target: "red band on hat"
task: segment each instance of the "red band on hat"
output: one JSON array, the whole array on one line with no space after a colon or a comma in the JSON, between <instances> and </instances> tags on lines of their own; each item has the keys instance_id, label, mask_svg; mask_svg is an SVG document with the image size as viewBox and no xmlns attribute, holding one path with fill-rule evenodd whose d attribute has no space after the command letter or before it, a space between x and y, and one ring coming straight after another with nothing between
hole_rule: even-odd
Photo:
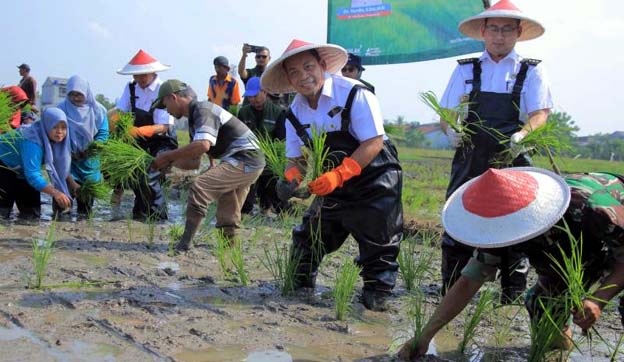
<instances>
[{"instance_id":1,"label":"red band on hat","mask_svg":"<svg viewBox=\"0 0 624 362\"><path fill-rule=\"evenodd\" d=\"M129 64L136 65L143 65L150 64L158 61L146 52L145 53L142 49L138 51L138 53L130 60Z\"/></svg>"},{"instance_id":2,"label":"red band on hat","mask_svg":"<svg viewBox=\"0 0 624 362\"><path fill-rule=\"evenodd\" d=\"M510 0L502 0L487 9L487 11L502 10L520 11L520 9L515 6Z\"/></svg>"},{"instance_id":3,"label":"red band on hat","mask_svg":"<svg viewBox=\"0 0 624 362\"><path fill-rule=\"evenodd\" d=\"M481 217L498 217L508 215L524 208L536 199L538 184L537 180L525 172L506 170L489 169L476 181L467 188L462 196L463 205L466 210Z\"/></svg>"}]
</instances>

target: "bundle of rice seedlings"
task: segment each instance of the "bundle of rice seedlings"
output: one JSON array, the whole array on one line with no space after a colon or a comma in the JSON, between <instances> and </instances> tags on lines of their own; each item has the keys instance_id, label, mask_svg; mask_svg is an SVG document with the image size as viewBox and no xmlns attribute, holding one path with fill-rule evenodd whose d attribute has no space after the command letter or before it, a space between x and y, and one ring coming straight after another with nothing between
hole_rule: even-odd
<instances>
[{"instance_id":1,"label":"bundle of rice seedlings","mask_svg":"<svg viewBox=\"0 0 624 362\"><path fill-rule=\"evenodd\" d=\"M75 195L76 199L86 204L90 204L92 200L99 200L108 201L111 188L105 182L99 181L86 180L80 187Z\"/></svg>"},{"instance_id":2,"label":"bundle of rice seedlings","mask_svg":"<svg viewBox=\"0 0 624 362\"><path fill-rule=\"evenodd\" d=\"M259 145L263 153L264 153L266 162L273 174L277 177L281 179L284 177L284 173L288 162L285 151L285 142L276 139L265 133L257 135Z\"/></svg>"},{"instance_id":3,"label":"bundle of rice seedlings","mask_svg":"<svg viewBox=\"0 0 624 362\"><path fill-rule=\"evenodd\" d=\"M556 173L560 174L560 170L555 161L553 155L572 150L571 140L568 136L572 128L557 122L546 122L543 126L529 132L519 143L517 148L525 152L529 152L547 157L553 169ZM501 167L506 167L511 166L514 159L518 156L518 152L509 148L507 148L496 156L496 163L501 165ZM502 144L509 144L510 138L498 132L496 136L499 136ZM496 134L496 130L490 130Z\"/></svg>"},{"instance_id":4,"label":"bundle of rice seedlings","mask_svg":"<svg viewBox=\"0 0 624 362\"><path fill-rule=\"evenodd\" d=\"M484 313L494 302L494 292L490 289L486 289L481 293L477 304L470 310L466 310L464 321L464 331L463 338L458 347L460 352L464 353L468 345L473 339L476 333L476 329Z\"/></svg>"},{"instance_id":5,"label":"bundle of rice seedlings","mask_svg":"<svg viewBox=\"0 0 624 362\"><path fill-rule=\"evenodd\" d=\"M434 112L456 132L462 135L462 142L466 143L470 143L470 136L476 132L463 122L462 122L467 116L469 108L469 102L462 102L454 108L447 108L441 106L435 93L430 91L420 93L420 97L423 103L433 110Z\"/></svg>"},{"instance_id":6,"label":"bundle of rice seedlings","mask_svg":"<svg viewBox=\"0 0 624 362\"><path fill-rule=\"evenodd\" d=\"M115 123L114 129L110 133L110 139L119 141L130 144L136 144L136 139L130 135L130 131L134 124L134 114L131 112L118 112L118 119Z\"/></svg>"},{"instance_id":7,"label":"bundle of rice seedlings","mask_svg":"<svg viewBox=\"0 0 624 362\"><path fill-rule=\"evenodd\" d=\"M355 264L351 258L347 258L340 268L336 273L335 288L334 286L333 294L335 305L336 319L340 320L344 320L345 316L351 309L351 303L355 292L354 288L362 268Z\"/></svg>"},{"instance_id":8,"label":"bundle of rice seedlings","mask_svg":"<svg viewBox=\"0 0 624 362\"><path fill-rule=\"evenodd\" d=\"M142 149L132 145L116 140L109 139L106 143L96 143L97 153L101 163L101 169L110 185L123 185L127 187L138 186L148 175L150 165L154 158Z\"/></svg>"},{"instance_id":9,"label":"bundle of rice seedlings","mask_svg":"<svg viewBox=\"0 0 624 362\"><path fill-rule=\"evenodd\" d=\"M0 134L8 132L12 130L10 123L13 113L16 111L17 107L13 104L11 96L6 92L0 90Z\"/></svg>"}]
</instances>

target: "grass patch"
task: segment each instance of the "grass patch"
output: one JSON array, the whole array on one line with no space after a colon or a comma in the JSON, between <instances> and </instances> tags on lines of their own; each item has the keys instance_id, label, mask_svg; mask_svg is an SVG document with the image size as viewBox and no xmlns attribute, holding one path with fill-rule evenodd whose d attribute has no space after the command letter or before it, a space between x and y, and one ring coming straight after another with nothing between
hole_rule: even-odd
<instances>
[{"instance_id":1,"label":"grass patch","mask_svg":"<svg viewBox=\"0 0 624 362\"><path fill-rule=\"evenodd\" d=\"M355 290L354 290L361 268L357 265L354 262L351 258L346 258L341 267L337 270L336 275L335 286L333 291L333 295L335 304L336 319L340 320L344 320L347 313L349 313L351 309L351 302L352 302Z\"/></svg>"}]
</instances>

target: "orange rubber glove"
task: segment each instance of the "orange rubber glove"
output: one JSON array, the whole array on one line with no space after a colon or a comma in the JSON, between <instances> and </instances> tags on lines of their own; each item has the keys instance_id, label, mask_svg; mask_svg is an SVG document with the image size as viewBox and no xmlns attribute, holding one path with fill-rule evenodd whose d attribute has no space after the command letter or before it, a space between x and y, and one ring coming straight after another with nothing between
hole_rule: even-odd
<instances>
[{"instance_id":1,"label":"orange rubber glove","mask_svg":"<svg viewBox=\"0 0 624 362\"><path fill-rule=\"evenodd\" d=\"M150 125L148 126L136 127L132 127L129 132L130 136L135 137L139 137L148 138L152 137L156 133L157 125Z\"/></svg>"},{"instance_id":2,"label":"orange rubber glove","mask_svg":"<svg viewBox=\"0 0 624 362\"><path fill-rule=\"evenodd\" d=\"M357 161L349 157L345 157L340 165L332 170L325 173L316 179L310 182L308 185L310 192L316 195L323 196L329 194L339 187L342 187L345 182L353 177L361 174L361 167Z\"/></svg>"},{"instance_id":3,"label":"orange rubber glove","mask_svg":"<svg viewBox=\"0 0 624 362\"><path fill-rule=\"evenodd\" d=\"M286 180L291 183L294 179L295 180L297 185L299 185L303 179L303 176L299 170L298 167L294 166L285 171L284 175Z\"/></svg>"}]
</instances>

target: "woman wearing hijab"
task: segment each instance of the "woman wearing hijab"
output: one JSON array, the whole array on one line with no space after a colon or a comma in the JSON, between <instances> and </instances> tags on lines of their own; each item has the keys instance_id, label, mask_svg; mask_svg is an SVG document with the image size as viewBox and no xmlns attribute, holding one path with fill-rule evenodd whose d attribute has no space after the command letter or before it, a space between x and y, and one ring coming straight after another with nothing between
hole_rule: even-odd
<instances>
[{"instance_id":1,"label":"woman wearing hijab","mask_svg":"<svg viewBox=\"0 0 624 362\"><path fill-rule=\"evenodd\" d=\"M41 208L40 192L44 192L52 197L55 204L63 210L71 208L71 199L68 185L77 186L70 175L71 156L68 135L66 115L59 108L47 108L43 113L40 121L34 122L31 126L15 130L0 136L0 216L8 218L15 202L20 213L20 217L39 217ZM42 164L46 169L51 183L43 177L42 171Z\"/></svg>"},{"instance_id":2,"label":"woman wearing hijab","mask_svg":"<svg viewBox=\"0 0 624 362\"><path fill-rule=\"evenodd\" d=\"M93 141L106 141L109 135L108 122L106 110L101 104L96 101L88 82L79 76L75 75L69 78L67 86L68 97L57 106L66 113L69 125L72 158L71 167L71 174L74 180L80 185L87 181L97 182L101 180L100 165L99 160L94 157L86 157L84 152ZM85 203L78 199L78 213L89 214L93 203L93 199Z\"/></svg>"}]
</instances>

